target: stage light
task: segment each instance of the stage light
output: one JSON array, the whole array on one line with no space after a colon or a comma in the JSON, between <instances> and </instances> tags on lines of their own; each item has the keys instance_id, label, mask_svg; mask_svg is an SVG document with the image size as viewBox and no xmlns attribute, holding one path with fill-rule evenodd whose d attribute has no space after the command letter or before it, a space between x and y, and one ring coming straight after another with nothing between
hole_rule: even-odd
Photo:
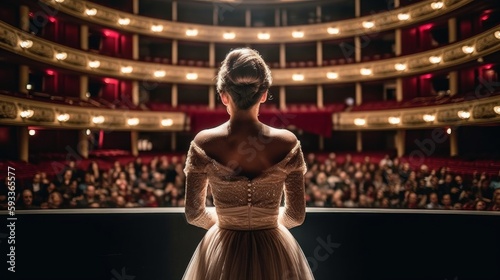
<instances>
[{"instance_id":1,"label":"stage light","mask_svg":"<svg viewBox=\"0 0 500 280\"><path fill-rule=\"evenodd\" d=\"M198 35L198 30L196 29L187 29L186 32L186 36L193 37Z\"/></svg>"},{"instance_id":2,"label":"stage light","mask_svg":"<svg viewBox=\"0 0 500 280\"><path fill-rule=\"evenodd\" d=\"M407 69L407 65L402 63L398 63L394 65L394 68L398 71L403 71Z\"/></svg>"},{"instance_id":3,"label":"stage light","mask_svg":"<svg viewBox=\"0 0 500 280\"><path fill-rule=\"evenodd\" d=\"M360 74L364 76L367 76L372 74L372 70L368 68L364 68L360 69Z\"/></svg>"},{"instance_id":4,"label":"stage light","mask_svg":"<svg viewBox=\"0 0 500 280\"><path fill-rule=\"evenodd\" d=\"M399 117L389 117L388 120L389 123L393 125L395 125L400 124L401 120Z\"/></svg>"},{"instance_id":5,"label":"stage light","mask_svg":"<svg viewBox=\"0 0 500 280\"><path fill-rule=\"evenodd\" d=\"M337 79L339 76L337 72L328 72L326 75L328 79Z\"/></svg>"},{"instance_id":6,"label":"stage light","mask_svg":"<svg viewBox=\"0 0 500 280\"><path fill-rule=\"evenodd\" d=\"M292 37L295 38L303 38L304 36L304 32L300 31L296 31L292 32Z\"/></svg>"},{"instance_id":7,"label":"stage light","mask_svg":"<svg viewBox=\"0 0 500 280\"><path fill-rule=\"evenodd\" d=\"M423 120L426 122L434 122L436 117L434 116L436 115L428 114L424 114L423 116Z\"/></svg>"},{"instance_id":8,"label":"stage light","mask_svg":"<svg viewBox=\"0 0 500 280\"><path fill-rule=\"evenodd\" d=\"M429 57L429 62L431 62L433 64L437 64L441 62L442 61L442 57L440 56L433 56Z\"/></svg>"},{"instance_id":9,"label":"stage light","mask_svg":"<svg viewBox=\"0 0 500 280\"><path fill-rule=\"evenodd\" d=\"M375 25L373 21L363 21L362 24L363 27L367 29L373 28Z\"/></svg>"},{"instance_id":10,"label":"stage light","mask_svg":"<svg viewBox=\"0 0 500 280\"><path fill-rule=\"evenodd\" d=\"M165 77L166 73L166 71L160 70L156 71L155 70L154 75L155 77L160 78Z\"/></svg>"},{"instance_id":11,"label":"stage light","mask_svg":"<svg viewBox=\"0 0 500 280\"><path fill-rule=\"evenodd\" d=\"M439 10L439 9L443 8L444 4L442 1L439 1L431 3L431 8L435 10Z\"/></svg>"},{"instance_id":12,"label":"stage light","mask_svg":"<svg viewBox=\"0 0 500 280\"><path fill-rule=\"evenodd\" d=\"M462 111L458 111L457 114L459 118L464 119L469 119L471 115L472 114L468 111L466 111L460 110Z\"/></svg>"},{"instance_id":13,"label":"stage light","mask_svg":"<svg viewBox=\"0 0 500 280\"><path fill-rule=\"evenodd\" d=\"M354 124L357 126L364 126L366 124L366 120L362 118L358 118L354 119Z\"/></svg>"},{"instance_id":14,"label":"stage light","mask_svg":"<svg viewBox=\"0 0 500 280\"><path fill-rule=\"evenodd\" d=\"M474 52L475 48L472 46L464 46L463 45L462 50L465 54L470 54Z\"/></svg>"},{"instance_id":15,"label":"stage light","mask_svg":"<svg viewBox=\"0 0 500 280\"><path fill-rule=\"evenodd\" d=\"M196 73L190 73L186 74L186 79L189 80L194 80L198 79L198 74Z\"/></svg>"},{"instance_id":16,"label":"stage light","mask_svg":"<svg viewBox=\"0 0 500 280\"><path fill-rule=\"evenodd\" d=\"M398 19L401 21L405 21L409 19L410 19L410 15L407 13L399 13L398 15Z\"/></svg>"},{"instance_id":17,"label":"stage light","mask_svg":"<svg viewBox=\"0 0 500 280\"><path fill-rule=\"evenodd\" d=\"M30 109L26 109L28 110L24 110L20 112L20 117L24 119L25 118L29 118L33 116L34 115L34 111Z\"/></svg>"},{"instance_id":18,"label":"stage light","mask_svg":"<svg viewBox=\"0 0 500 280\"><path fill-rule=\"evenodd\" d=\"M500 106L495 106L493 109L496 114L500 115Z\"/></svg>"},{"instance_id":19,"label":"stage light","mask_svg":"<svg viewBox=\"0 0 500 280\"><path fill-rule=\"evenodd\" d=\"M89 8L91 9L86 9L85 12L86 15L91 16L95 16L97 14L97 10L94 8Z\"/></svg>"},{"instance_id":20,"label":"stage light","mask_svg":"<svg viewBox=\"0 0 500 280\"><path fill-rule=\"evenodd\" d=\"M32 129L31 128L28 132L28 133L30 136L34 136L36 133L36 131Z\"/></svg>"},{"instance_id":21,"label":"stage light","mask_svg":"<svg viewBox=\"0 0 500 280\"><path fill-rule=\"evenodd\" d=\"M127 124L130 126L137 126L139 123L139 119L137 118L130 118L127 120Z\"/></svg>"},{"instance_id":22,"label":"stage light","mask_svg":"<svg viewBox=\"0 0 500 280\"><path fill-rule=\"evenodd\" d=\"M104 123L105 119L104 116L100 115L99 116L95 116L92 118L92 122L95 124L100 124Z\"/></svg>"},{"instance_id":23,"label":"stage light","mask_svg":"<svg viewBox=\"0 0 500 280\"><path fill-rule=\"evenodd\" d=\"M292 76L292 80L297 81L303 81L304 79L304 75L302 74L293 74Z\"/></svg>"},{"instance_id":24,"label":"stage light","mask_svg":"<svg viewBox=\"0 0 500 280\"><path fill-rule=\"evenodd\" d=\"M21 48L23 48L27 49L32 47L33 45L33 41L29 40L21 40L19 44Z\"/></svg>"},{"instance_id":25,"label":"stage light","mask_svg":"<svg viewBox=\"0 0 500 280\"><path fill-rule=\"evenodd\" d=\"M94 61L89 61L89 63L88 64L90 68L94 68L94 69L99 67L100 65L100 61L96 60L92 60Z\"/></svg>"},{"instance_id":26,"label":"stage light","mask_svg":"<svg viewBox=\"0 0 500 280\"><path fill-rule=\"evenodd\" d=\"M261 32L262 33L258 33L257 38L258 36L258 39L262 40L266 40L270 39L270 35L269 33L265 33Z\"/></svg>"},{"instance_id":27,"label":"stage light","mask_svg":"<svg viewBox=\"0 0 500 280\"><path fill-rule=\"evenodd\" d=\"M223 38L229 40L234 39L236 35L234 32L226 32L223 34Z\"/></svg>"},{"instance_id":28,"label":"stage light","mask_svg":"<svg viewBox=\"0 0 500 280\"><path fill-rule=\"evenodd\" d=\"M129 25L130 23L130 19L128 18L122 18L118 19L118 24L124 26Z\"/></svg>"},{"instance_id":29,"label":"stage light","mask_svg":"<svg viewBox=\"0 0 500 280\"><path fill-rule=\"evenodd\" d=\"M129 66L124 66L126 67L121 67L121 72L125 74L128 74L132 73L133 69L133 67Z\"/></svg>"},{"instance_id":30,"label":"stage light","mask_svg":"<svg viewBox=\"0 0 500 280\"><path fill-rule=\"evenodd\" d=\"M333 27L329 27L327 30L328 33L332 35L335 35L340 33L340 32L339 28Z\"/></svg>"},{"instance_id":31,"label":"stage light","mask_svg":"<svg viewBox=\"0 0 500 280\"><path fill-rule=\"evenodd\" d=\"M57 116L57 120L60 122L65 122L69 120L70 116L69 114L65 113L64 114L60 114Z\"/></svg>"},{"instance_id":32,"label":"stage light","mask_svg":"<svg viewBox=\"0 0 500 280\"><path fill-rule=\"evenodd\" d=\"M65 60L67 57L67 53L65 52L60 52L55 54L55 58L58 60Z\"/></svg>"},{"instance_id":33,"label":"stage light","mask_svg":"<svg viewBox=\"0 0 500 280\"><path fill-rule=\"evenodd\" d=\"M164 27L162 26L164 25L152 25L151 27L151 31L154 32L162 32Z\"/></svg>"},{"instance_id":34,"label":"stage light","mask_svg":"<svg viewBox=\"0 0 500 280\"><path fill-rule=\"evenodd\" d=\"M161 125L165 127L172 126L173 124L173 120L171 119L162 119L161 124Z\"/></svg>"}]
</instances>

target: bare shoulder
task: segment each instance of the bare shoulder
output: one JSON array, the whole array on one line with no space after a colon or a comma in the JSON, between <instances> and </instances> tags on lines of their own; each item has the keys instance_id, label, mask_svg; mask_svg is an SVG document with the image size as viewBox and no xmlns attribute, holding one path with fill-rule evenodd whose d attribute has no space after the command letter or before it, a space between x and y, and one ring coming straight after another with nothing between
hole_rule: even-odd
<instances>
[{"instance_id":1,"label":"bare shoulder","mask_svg":"<svg viewBox=\"0 0 500 280\"><path fill-rule=\"evenodd\" d=\"M224 124L223 124L216 127L202 130L194 137L193 141L199 146L203 148L205 147L214 141L224 136L224 131L228 131L226 130L228 129L224 130Z\"/></svg>"},{"instance_id":2,"label":"bare shoulder","mask_svg":"<svg viewBox=\"0 0 500 280\"><path fill-rule=\"evenodd\" d=\"M285 147L289 150L290 150L296 146L298 140L297 137L293 133L286 129L281 129L270 127L269 128L269 136L273 138L273 142L275 142L278 146Z\"/></svg>"}]
</instances>

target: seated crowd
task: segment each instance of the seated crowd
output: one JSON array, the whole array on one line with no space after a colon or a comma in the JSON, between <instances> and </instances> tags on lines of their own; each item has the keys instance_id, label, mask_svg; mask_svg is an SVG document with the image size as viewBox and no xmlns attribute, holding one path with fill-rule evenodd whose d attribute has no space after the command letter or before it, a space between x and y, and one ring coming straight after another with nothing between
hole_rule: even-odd
<instances>
[{"instance_id":1,"label":"seated crowd","mask_svg":"<svg viewBox=\"0 0 500 280\"><path fill-rule=\"evenodd\" d=\"M444 167L437 170L430 170L425 164L416 170L412 170L409 163L387 157L376 163L367 156L363 162L354 162L349 154L341 162L333 152L323 161L319 162L313 153L306 155L308 170L305 176L306 188L306 203L308 207L371 208L476 210L500 210L500 174L491 177L478 171L463 177ZM123 166L118 161L108 170L102 170L96 161L91 162L86 170L79 169L74 161L68 162L66 168L54 178L49 178L44 172L36 173L32 180L23 186L17 185L16 209L102 208L141 207L183 207L184 203L185 176L183 172L185 157L171 156L154 157L150 162L146 163L139 157ZM0 185L0 209L7 209L7 180ZM207 205L213 207L213 200L209 190Z\"/></svg>"}]
</instances>

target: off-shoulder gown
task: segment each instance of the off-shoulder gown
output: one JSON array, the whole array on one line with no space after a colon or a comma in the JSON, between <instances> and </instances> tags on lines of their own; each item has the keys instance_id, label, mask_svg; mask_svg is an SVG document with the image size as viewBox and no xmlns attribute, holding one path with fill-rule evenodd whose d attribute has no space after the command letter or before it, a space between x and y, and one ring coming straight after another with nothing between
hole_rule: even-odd
<instances>
[{"instance_id":1,"label":"off-shoulder gown","mask_svg":"<svg viewBox=\"0 0 500 280\"><path fill-rule=\"evenodd\" d=\"M182 278L186 280L305 280L314 278L305 256L299 245L288 229L300 225L305 217L304 186L305 163L299 140L283 160L262 172L258 177L252 179L235 174L234 170L212 159L193 141L188 152L185 169L186 179L186 217L189 223L208 230L196 249ZM212 212L205 208L207 185L211 187L215 208ZM285 206L280 208L283 191L285 195Z\"/></svg>"}]
</instances>

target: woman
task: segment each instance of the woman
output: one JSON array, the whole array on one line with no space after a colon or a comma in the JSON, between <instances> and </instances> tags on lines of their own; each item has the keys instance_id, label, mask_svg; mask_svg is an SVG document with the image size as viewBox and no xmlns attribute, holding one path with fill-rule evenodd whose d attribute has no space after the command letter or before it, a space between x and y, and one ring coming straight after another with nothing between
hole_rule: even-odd
<instances>
[{"instance_id":1,"label":"woman","mask_svg":"<svg viewBox=\"0 0 500 280\"><path fill-rule=\"evenodd\" d=\"M205 236L198 246L182 279L191 280L202 279L206 280L261 279L271 280L284 279L314 279L306 259L300 247L288 229L300 225L305 218L304 177L306 166L299 142L291 132L266 126L258 120L259 105L265 101L272 81L269 69L258 53L248 48L232 50L225 59L218 74L217 87L218 93L230 116L229 121L217 127L205 130L197 134L190 146L184 171L186 176L185 212L188 222L208 230ZM216 211L209 211L205 206L208 183L210 185ZM279 208L284 186L285 193L285 208Z\"/></svg>"}]
</instances>

